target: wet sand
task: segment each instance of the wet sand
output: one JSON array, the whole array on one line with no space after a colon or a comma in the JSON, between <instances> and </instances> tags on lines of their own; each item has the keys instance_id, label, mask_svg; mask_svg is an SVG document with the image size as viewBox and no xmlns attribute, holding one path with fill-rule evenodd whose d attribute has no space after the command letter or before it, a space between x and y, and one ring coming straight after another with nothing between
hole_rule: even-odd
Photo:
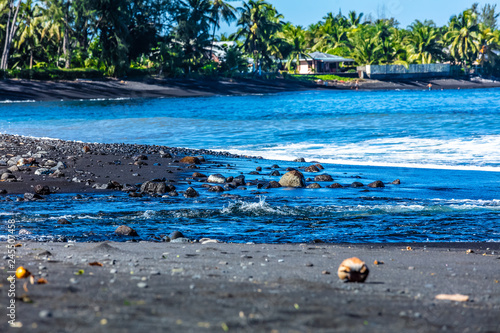
<instances>
[{"instance_id":1,"label":"wet sand","mask_svg":"<svg viewBox=\"0 0 500 333\"><path fill-rule=\"evenodd\" d=\"M440 244L376 244L368 245L296 244L269 245L265 244L176 243L45 243L23 242L16 249L16 266L24 265L35 277L33 285L26 279L16 279L16 321L22 324L22 330L37 332L126 332L149 331L188 332L476 332L500 332L500 245L495 243L479 244L456 243ZM367 263L370 273L365 283L343 283L335 273L342 260L356 255ZM2 305L6 304L9 285L6 281L8 264L6 259L2 263ZM464 302L437 300L437 294L461 294L470 297ZM10 331L4 314L0 326L2 332ZM36 284L38 278L44 278L47 284Z\"/></svg>"},{"instance_id":2,"label":"wet sand","mask_svg":"<svg viewBox=\"0 0 500 333\"><path fill-rule=\"evenodd\" d=\"M210 80L175 79L113 80L44 81L28 80L0 80L0 101L37 101L126 98L157 98L180 97L198 97L205 96L259 94L322 89L337 90L348 90L355 89L355 82L337 82L329 81L327 85L313 82L303 82L287 80L230 79ZM427 90L430 82L434 90L449 89L468 89L500 87L500 81L444 79L435 79L429 80L424 79L420 80L392 81L362 80L359 84L359 90Z\"/></svg>"}]
</instances>

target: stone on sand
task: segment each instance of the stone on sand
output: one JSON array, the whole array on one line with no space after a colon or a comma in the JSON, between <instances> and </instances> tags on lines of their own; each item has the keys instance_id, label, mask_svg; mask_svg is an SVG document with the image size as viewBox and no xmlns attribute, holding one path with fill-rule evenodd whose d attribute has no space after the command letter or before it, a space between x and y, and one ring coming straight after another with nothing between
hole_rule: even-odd
<instances>
[{"instance_id":1,"label":"stone on sand","mask_svg":"<svg viewBox=\"0 0 500 333\"><path fill-rule=\"evenodd\" d=\"M138 236L137 232L132 228L125 225L121 225L115 230L115 234L122 236Z\"/></svg>"}]
</instances>

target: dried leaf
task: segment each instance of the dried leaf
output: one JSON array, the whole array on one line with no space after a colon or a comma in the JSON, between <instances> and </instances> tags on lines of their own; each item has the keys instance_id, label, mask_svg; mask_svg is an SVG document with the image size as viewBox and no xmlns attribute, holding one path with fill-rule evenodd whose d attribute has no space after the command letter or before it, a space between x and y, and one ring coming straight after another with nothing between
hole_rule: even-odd
<instances>
[{"instance_id":1,"label":"dried leaf","mask_svg":"<svg viewBox=\"0 0 500 333\"><path fill-rule=\"evenodd\" d=\"M374 263L374 265L381 265L385 263L382 261L375 260Z\"/></svg>"},{"instance_id":2,"label":"dried leaf","mask_svg":"<svg viewBox=\"0 0 500 333\"><path fill-rule=\"evenodd\" d=\"M20 243L18 243L13 246L15 247L22 247L22 244Z\"/></svg>"},{"instance_id":3,"label":"dried leaf","mask_svg":"<svg viewBox=\"0 0 500 333\"><path fill-rule=\"evenodd\" d=\"M44 278L40 278L37 280L37 284L46 284L49 282Z\"/></svg>"},{"instance_id":4,"label":"dried leaf","mask_svg":"<svg viewBox=\"0 0 500 333\"><path fill-rule=\"evenodd\" d=\"M465 302L469 300L469 296L460 294L440 294L435 297L435 298L439 300L447 300L459 302Z\"/></svg>"},{"instance_id":5,"label":"dried leaf","mask_svg":"<svg viewBox=\"0 0 500 333\"><path fill-rule=\"evenodd\" d=\"M98 266L102 267L103 265L102 263L95 261L97 262L92 262L88 264L91 266Z\"/></svg>"}]
</instances>

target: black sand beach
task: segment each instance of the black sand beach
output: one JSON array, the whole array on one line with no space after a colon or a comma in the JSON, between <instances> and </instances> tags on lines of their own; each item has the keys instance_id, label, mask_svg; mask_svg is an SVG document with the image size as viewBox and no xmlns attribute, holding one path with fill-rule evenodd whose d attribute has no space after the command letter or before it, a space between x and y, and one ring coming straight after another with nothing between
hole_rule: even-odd
<instances>
[{"instance_id":1,"label":"black sand beach","mask_svg":"<svg viewBox=\"0 0 500 333\"><path fill-rule=\"evenodd\" d=\"M183 79L107 80L48 81L25 80L0 80L0 101L40 101L63 100L98 99L129 98L199 97L204 96L257 94L320 89L343 90L355 89L355 82L333 81L328 81L326 85L322 83L280 80L236 79L205 80ZM358 90L426 90L431 82L433 90L450 89L471 89L500 87L500 81L495 81L475 79L471 80L447 79L434 79L430 80L422 79L423 80L396 81L360 80Z\"/></svg>"},{"instance_id":2,"label":"black sand beach","mask_svg":"<svg viewBox=\"0 0 500 333\"><path fill-rule=\"evenodd\" d=\"M24 265L34 276L34 285L27 279L18 279L16 283L16 320L19 330L38 332L126 332L149 331L186 332L467 332L500 332L500 289L499 276L500 248L498 244L380 244L366 245L286 244L281 245L200 243L190 244L158 243L22 243L16 250L16 265ZM370 273L365 283L342 283L335 273L342 260L356 255L367 263ZM4 305L8 303L7 260L2 265L2 282L0 289ZM435 299L438 294L458 294L468 296L468 300L463 302ZM5 314L0 325L2 332L10 331ZM37 284L40 277L45 284Z\"/></svg>"}]
</instances>

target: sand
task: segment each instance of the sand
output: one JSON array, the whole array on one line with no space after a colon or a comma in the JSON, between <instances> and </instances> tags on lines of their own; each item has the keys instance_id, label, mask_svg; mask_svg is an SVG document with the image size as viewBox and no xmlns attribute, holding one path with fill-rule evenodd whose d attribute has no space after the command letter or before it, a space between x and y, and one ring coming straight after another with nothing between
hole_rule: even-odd
<instances>
[{"instance_id":1,"label":"sand","mask_svg":"<svg viewBox=\"0 0 500 333\"><path fill-rule=\"evenodd\" d=\"M363 245L319 244L284 244L280 245L200 243L179 244L171 243L45 243L23 242L16 249L16 266L23 265L35 276L35 285L27 279L18 279L16 283L16 321L22 324L24 330L39 332L134 332L139 331L198 332L374 332L500 332L500 244L367 244ZM370 273L365 283L343 283L336 275L337 268L343 259L356 256L367 262ZM2 265L2 284L0 288L4 306L7 302L8 284L6 280L7 260ZM438 294L459 294L468 296L468 301L460 302L435 299ZM9 331L5 314L0 325L1 332ZM38 278L45 278L47 284L36 284ZM374 265L375 260L384 264Z\"/></svg>"},{"instance_id":2,"label":"sand","mask_svg":"<svg viewBox=\"0 0 500 333\"><path fill-rule=\"evenodd\" d=\"M327 85L310 82L299 82L287 80L233 79L207 80L181 79L108 80L45 81L27 80L13 80L0 80L0 101L42 101L94 99L133 98L202 97L202 96L255 94L324 89L331 90L350 90L355 89L355 82L337 82L329 81ZM433 90L450 89L500 88L500 81L479 80L439 79L425 80L427 79L417 80L390 81L362 80L359 84L359 90L426 90L429 83L433 85Z\"/></svg>"}]
</instances>

